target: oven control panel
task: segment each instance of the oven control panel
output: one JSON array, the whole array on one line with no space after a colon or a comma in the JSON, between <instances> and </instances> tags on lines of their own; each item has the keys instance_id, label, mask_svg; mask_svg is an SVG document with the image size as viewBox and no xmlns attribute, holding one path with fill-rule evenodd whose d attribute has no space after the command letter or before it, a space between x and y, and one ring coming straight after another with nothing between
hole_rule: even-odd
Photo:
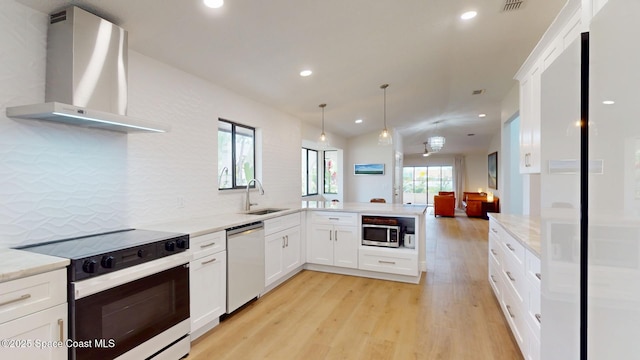
<instances>
[{"instance_id":1,"label":"oven control panel","mask_svg":"<svg viewBox=\"0 0 640 360\"><path fill-rule=\"evenodd\" d=\"M74 260L70 266L74 268L69 273L71 278L70 281L76 281L100 275L119 270L185 251L189 248L189 235L184 234L178 237L124 249L112 251L105 254L96 255Z\"/></svg>"}]
</instances>

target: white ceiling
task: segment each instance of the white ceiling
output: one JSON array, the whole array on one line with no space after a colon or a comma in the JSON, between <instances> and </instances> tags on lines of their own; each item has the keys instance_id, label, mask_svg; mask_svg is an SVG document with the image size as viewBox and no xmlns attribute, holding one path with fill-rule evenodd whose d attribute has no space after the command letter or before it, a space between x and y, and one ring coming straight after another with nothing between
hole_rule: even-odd
<instances>
[{"instance_id":1,"label":"white ceiling","mask_svg":"<svg viewBox=\"0 0 640 360\"><path fill-rule=\"evenodd\" d=\"M487 151L491 139L499 130L501 101L515 84L513 77L566 0L527 0L519 10L503 12L504 0L227 0L221 9L207 9L200 0L86 0L76 1L54 0L17 0L47 14L73 3L129 30L129 48L280 110L319 127L321 120L320 103L326 103L325 120L327 130L348 137L381 130L383 120L383 93L379 86L387 82L387 123L403 136L405 154L420 153L424 150L423 142L437 127L433 124L439 120L438 131L448 139L442 153L466 153ZM478 17L465 22L458 17L466 10L477 10ZM297 73L306 68L314 70L313 76L302 78ZM483 95L470 95L475 89L487 89ZM358 125L353 122L359 118L365 121ZM480 119L478 113L486 113L487 117Z\"/></svg>"}]
</instances>

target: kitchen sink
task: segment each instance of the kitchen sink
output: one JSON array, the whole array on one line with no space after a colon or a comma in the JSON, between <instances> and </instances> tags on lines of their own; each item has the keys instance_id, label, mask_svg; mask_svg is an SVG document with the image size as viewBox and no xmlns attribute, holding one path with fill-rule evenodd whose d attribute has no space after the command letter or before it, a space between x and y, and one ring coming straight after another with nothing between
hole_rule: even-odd
<instances>
[{"instance_id":1,"label":"kitchen sink","mask_svg":"<svg viewBox=\"0 0 640 360\"><path fill-rule=\"evenodd\" d=\"M257 215L264 215L272 213L274 213L286 210L288 209L266 208L268 209L264 209L251 211L249 211L244 214Z\"/></svg>"}]
</instances>

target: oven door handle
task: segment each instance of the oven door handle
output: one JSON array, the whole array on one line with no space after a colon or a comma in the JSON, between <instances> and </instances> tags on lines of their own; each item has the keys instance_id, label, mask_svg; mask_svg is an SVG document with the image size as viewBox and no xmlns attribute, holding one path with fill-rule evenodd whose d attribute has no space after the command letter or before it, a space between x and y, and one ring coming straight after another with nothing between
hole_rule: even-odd
<instances>
[{"instance_id":1,"label":"oven door handle","mask_svg":"<svg viewBox=\"0 0 640 360\"><path fill-rule=\"evenodd\" d=\"M136 280L179 266L184 265L188 266L191 259L191 254L187 252L183 252L172 255L155 260L131 267L116 271L92 278L71 283L73 287L74 299L78 299L121 285Z\"/></svg>"}]
</instances>

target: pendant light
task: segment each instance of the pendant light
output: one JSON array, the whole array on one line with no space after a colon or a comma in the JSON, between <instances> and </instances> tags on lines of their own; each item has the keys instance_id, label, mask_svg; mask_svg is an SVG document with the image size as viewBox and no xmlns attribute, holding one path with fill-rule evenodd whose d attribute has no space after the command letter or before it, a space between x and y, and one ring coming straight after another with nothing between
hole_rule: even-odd
<instances>
[{"instance_id":1,"label":"pendant light","mask_svg":"<svg viewBox=\"0 0 640 360\"><path fill-rule=\"evenodd\" d=\"M428 150L427 148L428 142L424 142L425 150L424 148L424 153L422 155L423 157L427 157L431 155L431 154Z\"/></svg>"},{"instance_id":2,"label":"pendant light","mask_svg":"<svg viewBox=\"0 0 640 360\"><path fill-rule=\"evenodd\" d=\"M326 135L324 129L324 111L326 106L327 105L323 103L318 106L322 109L322 131L319 140L319 145L322 147L327 147L328 145L328 143Z\"/></svg>"},{"instance_id":3,"label":"pendant light","mask_svg":"<svg viewBox=\"0 0 640 360\"><path fill-rule=\"evenodd\" d=\"M384 127L382 131L379 135L378 142L379 145L391 145L392 143L392 139L391 134L388 130L386 124L386 90L389 85L388 84L384 84L379 87L383 89L384 95L384 111L383 115L384 123Z\"/></svg>"},{"instance_id":4,"label":"pendant light","mask_svg":"<svg viewBox=\"0 0 640 360\"><path fill-rule=\"evenodd\" d=\"M432 136L428 139L429 146L431 147L432 152L436 152L440 151L443 147L445 143L446 139L442 136L437 135L438 134L438 124L442 121L438 121L434 124L436 124L436 128L435 133L436 135Z\"/></svg>"}]
</instances>

